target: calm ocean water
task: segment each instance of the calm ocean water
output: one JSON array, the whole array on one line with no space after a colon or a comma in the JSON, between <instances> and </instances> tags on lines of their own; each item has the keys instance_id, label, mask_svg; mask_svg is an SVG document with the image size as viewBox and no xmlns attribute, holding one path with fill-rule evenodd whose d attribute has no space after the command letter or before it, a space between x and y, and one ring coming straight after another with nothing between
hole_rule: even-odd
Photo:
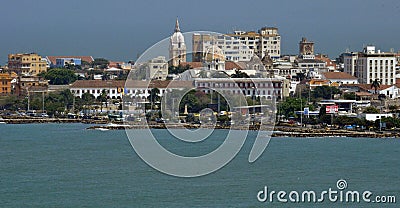
<instances>
[{"instance_id":1,"label":"calm ocean water","mask_svg":"<svg viewBox=\"0 0 400 208\"><path fill-rule=\"evenodd\" d=\"M84 130L88 125L78 124L31 124L27 125L0 125L0 207L400 207L400 139L310 138L273 138L265 152L256 162L251 164L246 161L255 139L249 138L236 158L220 170L209 175L196 178L177 178L163 174L151 168L139 158L133 150L124 131L108 131ZM266 186L271 190L296 191L313 190L317 192L331 188L336 188L337 179L345 179L348 184L347 190L370 191L377 195L395 195L398 202L394 204L354 203L331 203L327 201L320 203L282 203L275 201L262 203L257 200L256 194ZM161 144L175 152L185 155L198 155L206 153L218 147L223 141L225 130L216 131L212 138L196 144L183 144L167 134L165 130L154 130Z\"/></svg>"}]
</instances>

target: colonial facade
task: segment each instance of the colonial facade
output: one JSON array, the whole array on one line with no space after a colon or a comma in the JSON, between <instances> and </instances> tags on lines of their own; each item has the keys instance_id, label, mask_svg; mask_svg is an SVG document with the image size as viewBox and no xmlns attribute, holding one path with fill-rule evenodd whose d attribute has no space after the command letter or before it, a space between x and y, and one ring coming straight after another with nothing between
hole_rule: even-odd
<instances>
[{"instance_id":1,"label":"colonial facade","mask_svg":"<svg viewBox=\"0 0 400 208\"><path fill-rule=\"evenodd\" d=\"M219 91L223 93L227 93L233 95L238 94L242 94L245 96L259 96L264 98L270 100L274 98L279 99L289 96L289 81L282 79L258 78L247 79L245 78L234 78L230 79L226 78L199 78L195 80L194 84L197 89L201 90L206 93L210 93L213 91Z\"/></svg>"},{"instance_id":2,"label":"colonial facade","mask_svg":"<svg viewBox=\"0 0 400 208\"><path fill-rule=\"evenodd\" d=\"M150 82L148 81L134 80L126 83L125 81L121 80L79 80L70 85L70 90L73 95L77 97L82 97L83 93L88 93L92 95L96 98L104 92L106 93L108 99L121 99L125 96L136 98L144 100L148 97L151 89L156 88L160 89L160 96L162 96L167 90L193 88L193 81L172 81L174 82L166 81L154 80Z\"/></svg>"},{"instance_id":3,"label":"colonial facade","mask_svg":"<svg viewBox=\"0 0 400 208\"><path fill-rule=\"evenodd\" d=\"M299 54L300 58L305 59L313 59L315 58L314 53L314 42L309 41L305 38L303 37L301 41L299 43Z\"/></svg>"}]
</instances>

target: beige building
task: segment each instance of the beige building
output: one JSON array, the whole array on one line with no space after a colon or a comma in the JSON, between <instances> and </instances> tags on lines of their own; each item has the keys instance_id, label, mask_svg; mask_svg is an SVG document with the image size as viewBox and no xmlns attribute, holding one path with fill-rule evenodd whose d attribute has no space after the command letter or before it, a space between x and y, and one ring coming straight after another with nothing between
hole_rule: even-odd
<instances>
[{"instance_id":1,"label":"beige building","mask_svg":"<svg viewBox=\"0 0 400 208\"><path fill-rule=\"evenodd\" d=\"M159 56L155 58L154 58L147 63L146 64L146 80L166 80L166 79L168 75L168 64L164 56Z\"/></svg>"},{"instance_id":2,"label":"beige building","mask_svg":"<svg viewBox=\"0 0 400 208\"><path fill-rule=\"evenodd\" d=\"M8 70L16 72L18 74L33 75L37 75L42 72L46 72L47 70L47 63L45 59L44 59L39 55L35 53L26 53L22 54L9 54L8 57Z\"/></svg>"},{"instance_id":3,"label":"beige building","mask_svg":"<svg viewBox=\"0 0 400 208\"><path fill-rule=\"evenodd\" d=\"M281 37L278 32L278 28L272 27L264 27L257 31L259 32L251 31L247 32L241 31L236 31L232 34L228 34L226 35L232 37L237 40L238 40L237 44L242 44L246 46L250 49L257 55L261 58L268 54L271 58L276 59L280 58L281 50Z\"/></svg>"}]
</instances>

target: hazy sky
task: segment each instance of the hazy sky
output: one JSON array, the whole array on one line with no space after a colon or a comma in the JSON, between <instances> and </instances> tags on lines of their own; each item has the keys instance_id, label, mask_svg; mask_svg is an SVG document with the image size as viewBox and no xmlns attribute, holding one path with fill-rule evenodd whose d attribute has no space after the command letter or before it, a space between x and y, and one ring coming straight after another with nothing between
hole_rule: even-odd
<instances>
[{"instance_id":1,"label":"hazy sky","mask_svg":"<svg viewBox=\"0 0 400 208\"><path fill-rule=\"evenodd\" d=\"M206 0L199 1L155 0L138 1L134 0L70 0L66 1L54 0L20 0L16 1L1 1L0 6L0 34L0 64L5 64L7 60L7 54L21 52L36 52L42 55L88 55L122 61L135 60L138 54L155 43L169 36L173 31L176 17L179 17L182 32L205 30L226 33L235 29L246 30L256 30L264 26L273 26L278 27L282 38L282 54L298 54L298 43L303 36L315 42L316 52L329 54L333 58L348 48L352 51L358 51L362 49L363 44L375 44L378 48L387 51L391 48L400 51L400 0L384 0L378 1L368 0L291 0L271 1L267 0L253 1L234 0L228 1Z\"/></svg>"}]
</instances>

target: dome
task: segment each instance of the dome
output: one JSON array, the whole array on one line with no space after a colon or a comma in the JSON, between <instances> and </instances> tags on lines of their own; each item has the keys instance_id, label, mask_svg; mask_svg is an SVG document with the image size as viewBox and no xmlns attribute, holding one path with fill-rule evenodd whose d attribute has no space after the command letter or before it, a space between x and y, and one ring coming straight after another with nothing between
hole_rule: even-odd
<instances>
[{"instance_id":1,"label":"dome","mask_svg":"<svg viewBox=\"0 0 400 208\"><path fill-rule=\"evenodd\" d=\"M185 40L184 42L184 37L182 33L180 32L175 32L170 38L172 44L180 44L178 43L184 44Z\"/></svg>"},{"instance_id":2,"label":"dome","mask_svg":"<svg viewBox=\"0 0 400 208\"><path fill-rule=\"evenodd\" d=\"M185 47L185 43L183 34L180 31L179 23L178 19L176 19L176 23L174 32L172 36L170 37L170 41L172 45L178 45L179 48L184 47Z\"/></svg>"}]
</instances>

